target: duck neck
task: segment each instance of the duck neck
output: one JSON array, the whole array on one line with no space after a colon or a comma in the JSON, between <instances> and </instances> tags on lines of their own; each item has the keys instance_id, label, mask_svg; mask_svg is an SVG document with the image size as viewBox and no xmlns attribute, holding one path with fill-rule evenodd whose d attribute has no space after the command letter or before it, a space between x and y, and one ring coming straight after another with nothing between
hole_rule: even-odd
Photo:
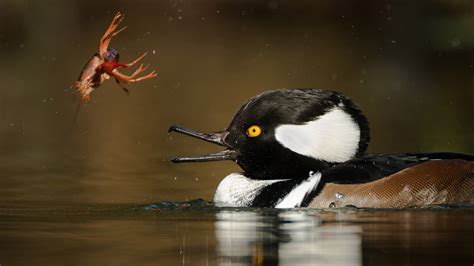
<instances>
[{"instance_id":1,"label":"duck neck","mask_svg":"<svg viewBox=\"0 0 474 266\"><path fill-rule=\"evenodd\" d=\"M285 156L285 161L282 161L267 159L267 161L237 161L237 162L245 172L245 176L252 179L259 180L282 180L291 179L304 180L313 173L320 172L330 168L338 164L339 163L335 163L318 160L304 156L298 155L297 156L293 154L292 156Z\"/></svg>"}]
</instances>

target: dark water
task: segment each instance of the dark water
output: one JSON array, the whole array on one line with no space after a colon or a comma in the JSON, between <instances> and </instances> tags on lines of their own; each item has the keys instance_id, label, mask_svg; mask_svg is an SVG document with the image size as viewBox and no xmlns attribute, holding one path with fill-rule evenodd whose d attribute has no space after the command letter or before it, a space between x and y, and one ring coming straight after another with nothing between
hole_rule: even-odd
<instances>
[{"instance_id":1,"label":"dark water","mask_svg":"<svg viewBox=\"0 0 474 266\"><path fill-rule=\"evenodd\" d=\"M337 90L347 95L359 104L370 122L372 140L368 151L376 153L452 151L474 153L474 124L472 120L474 96L474 1L340 1L324 0L282 1L178 0L154 1L126 1L0 0L0 265L236 265L240 264L401 265L472 265L474 261L474 212L471 208L406 210L293 210L289 211L216 209L206 206L187 208L143 209L145 205L166 200L181 201L198 198L210 199L223 176L241 169L231 162L190 165L173 165L169 159L177 155L213 153L218 147L181 136L167 134L168 126L176 124L203 131L213 131L225 128L236 110L250 98L268 89L307 87ZM112 81L104 83L81 110L74 124L78 96L70 87L87 59L96 52L99 39L117 10L125 14L124 24L128 26L110 45L119 50L121 60L129 62L145 51L149 52L143 62L158 71L159 78L132 85L129 98Z\"/></svg>"},{"instance_id":2,"label":"dark water","mask_svg":"<svg viewBox=\"0 0 474 266\"><path fill-rule=\"evenodd\" d=\"M410 265L471 265L474 261L474 208L440 208L397 210L359 210L350 208L319 210L302 209L284 210L262 209L222 209L209 206L151 207L127 205L64 205L32 206L16 204L0 207L0 265L7 265Z\"/></svg>"}]
</instances>

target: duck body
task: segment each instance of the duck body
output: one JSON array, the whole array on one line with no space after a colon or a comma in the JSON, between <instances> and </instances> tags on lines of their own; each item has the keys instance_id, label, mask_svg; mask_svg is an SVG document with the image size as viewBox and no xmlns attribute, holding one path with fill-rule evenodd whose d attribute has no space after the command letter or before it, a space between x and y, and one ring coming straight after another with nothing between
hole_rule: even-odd
<instances>
[{"instance_id":1,"label":"duck body","mask_svg":"<svg viewBox=\"0 0 474 266\"><path fill-rule=\"evenodd\" d=\"M398 208L445 204L461 204L474 202L474 167L473 156L453 153L433 153L429 154L415 154L369 155L340 164L321 171L304 178L265 180L257 180L246 177L244 173L234 173L228 176L220 183L214 197L215 204L219 206L246 207L265 207L286 208L303 207L320 208L354 206L365 208Z\"/></svg>"},{"instance_id":2,"label":"duck body","mask_svg":"<svg viewBox=\"0 0 474 266\"><path fill-rule=\"evenodd\" d=\"M474 202L474 162L470 161L448 159L450 160L432 160L412 166L398 172L372 182L350 184L326 183L318 195L311 199L308 207L318 208L335 207L341 207L349 205L368 208L395 208L416 207L434 205L469 204Z\"/></svg>"},{"instance_id":3,"label":"duck body","mask_svg":"<svg viewBox=\"0 0 474 266\"><path fill-rule=\"evenodd\" d=\"M243 168L243 173L233 173L224 178L219 185L214 196L214 203L219 206L236 207L264 207L283 208L306 207L322 208L351 206L373 208L398 208L439 204L455 204L474 203L474 156L468 154L448 153L364 154L370 140L368 121L357 106L348 98L336 92L313 89L286 89L266 92L253 98L239 109L230 124L225 130L213 133L201 133L174 126L169 130L178 132L226 147L224 151L209 155L175 158L173 162L190 162L224 160L233 160Z\"/></svg>"}]
</instances>

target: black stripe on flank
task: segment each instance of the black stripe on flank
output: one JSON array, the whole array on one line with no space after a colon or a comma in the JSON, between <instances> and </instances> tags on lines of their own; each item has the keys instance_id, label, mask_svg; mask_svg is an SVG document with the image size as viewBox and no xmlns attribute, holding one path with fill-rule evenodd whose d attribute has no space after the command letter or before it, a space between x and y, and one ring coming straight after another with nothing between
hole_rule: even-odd
<instances>
[{"instance_id":1,"label":"black stripe on flank","mask_svg":"<svg viewBox=\"0 0 474 266\"><path fill-rule=\"evenodd\" d=\"M274 183L262 189L252 202L251 207L270 207L272 208L276 206L278 202L286 196L295 188L304 181L307 179L305 178L303 179L292 179L284 181Z\"/></svg>"}]
</instances>

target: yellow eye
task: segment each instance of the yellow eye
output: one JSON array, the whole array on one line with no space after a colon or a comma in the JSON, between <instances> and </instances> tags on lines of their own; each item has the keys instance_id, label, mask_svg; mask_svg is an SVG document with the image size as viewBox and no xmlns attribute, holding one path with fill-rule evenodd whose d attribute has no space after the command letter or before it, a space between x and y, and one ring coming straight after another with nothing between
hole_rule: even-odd
<instances>
[{"instance_id":1,"label":"yellow eye","mask_svg":"<svg viewBox=\"0 0 474 266\"><path fill-rule=\"evenodd\" d=\"M253 138L255 137L259 137L257 136L261 135L262 131L260 127L256 125L253 125L249 127L246 132L248 136Z\"/></svg>"}]
</instances>

